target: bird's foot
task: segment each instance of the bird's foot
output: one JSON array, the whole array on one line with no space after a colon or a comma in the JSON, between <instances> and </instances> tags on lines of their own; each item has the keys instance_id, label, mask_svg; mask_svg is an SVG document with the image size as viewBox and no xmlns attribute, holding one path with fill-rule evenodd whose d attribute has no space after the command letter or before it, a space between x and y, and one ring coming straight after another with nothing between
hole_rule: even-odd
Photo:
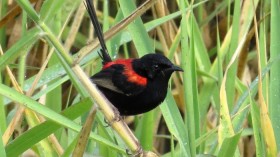
<instances>
[{"instance_id":1,"label":"bird's foot","mask_svg":"<svg viewBox=\"0 0 280 157\"><path fill-rule=\"evenodd\" d=\"M114 117L109 121L106 119L104 119L104 121L107 125L105 127L111 126L111 124L115 123L113 122L118 122L122 120L123 119L121 115L120 117L120 114L118 110L117 109L113 107L114 115Z\"/></svg>"},{"instance_id":2,"label":"bird's foot","mask_svg":"<svg viewBox=\"0 0 280 157\"><path fill-rule=\"evenodd\" d=\"M143 150L141 146L139 146L137 150L133 155L132 151L131 153L129 149L126 149L126 153L128 156L137 157L141 156L142 153L143 155Z\"/></svg>"}]
</instances>

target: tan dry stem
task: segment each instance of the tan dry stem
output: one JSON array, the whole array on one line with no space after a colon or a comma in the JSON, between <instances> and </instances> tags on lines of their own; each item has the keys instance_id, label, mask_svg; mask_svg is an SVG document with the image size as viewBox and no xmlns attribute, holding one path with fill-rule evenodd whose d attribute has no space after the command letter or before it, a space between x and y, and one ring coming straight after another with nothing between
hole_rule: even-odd
<instances>
[{"instance_id":1,"label":"tan dry stem","mask_svg":"<svg viewBox=\"0 0 280 157\"><path fill-rule=\"evenodd\" d=\"M79 30L79 28L81 24L85 11L86 10L83 3L80 3L80 5L76 13L70 29L71 34L70 32L68 36L69 37L67 37L65 42L64 47L67 52L69 52L71 47L73 44L75 40L75 38Z\"/></svg>"},{"instance_id":2,"label":"tan dry stem","mask_svg":"<svg viewBox=\"0 0 280 157\"><path fill-rule=\"evenodd\" d=\"M86 148L87 143L89 136L90 135L93 124L95 117L97 109L96 106L93 106L92 110L90 112L82 129L79 136L79 139L73 152L72 156L78 157L82 157Z\"/></svg>"}]
</instances>

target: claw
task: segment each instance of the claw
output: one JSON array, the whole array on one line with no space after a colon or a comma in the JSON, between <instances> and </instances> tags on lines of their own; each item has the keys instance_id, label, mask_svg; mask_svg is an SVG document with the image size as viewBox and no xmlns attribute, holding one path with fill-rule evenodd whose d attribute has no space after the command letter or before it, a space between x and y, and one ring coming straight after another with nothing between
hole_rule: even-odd
<instances>
[{"instance_id":1,"label":"claw","mask_svg":"<svg viewBox=\"0 0 280 157\"><path fill-rule=\"evenodd\" d=\"M103 127L109 127L110 125L107 119L105 117L104 119L104 123L107 124Z\"/></svg>"},{"instance_id":2,"label":"claw","mask_svg":"<svg viewBox=\"0 0 280 157\"><path fill-rule=\"evenodd\" d=\"M139 157L142 153L143 155L143 151L142 147L139 146L137 151L133 154L131 153L129 149L126 149L126 153L128 156L137 157Z\"/></svg>"},{"instance_id":3,"label":"claw","mask_svg":"<svg viewBox=\"0 0 280 157\"><path fill-rule=\"evenodd\" d=\"M117 109L113 107L114 115L115 115L113 119L110 121L109 121L106 119L104 119L104 121L107 125L105 127L111 126L112 123L121 121L123 119L120 115L118 110Z\"/></svg>"},{"instance_id":4,"label":"claw","mask_svg":"<svg viewBox=\"0 0 280 157\"><path fill-rule=\"evenodd\" d=\"M127 150L126 148L126 154L129 156L133 155L128 148Z\"/></svg>"}]
</instances>

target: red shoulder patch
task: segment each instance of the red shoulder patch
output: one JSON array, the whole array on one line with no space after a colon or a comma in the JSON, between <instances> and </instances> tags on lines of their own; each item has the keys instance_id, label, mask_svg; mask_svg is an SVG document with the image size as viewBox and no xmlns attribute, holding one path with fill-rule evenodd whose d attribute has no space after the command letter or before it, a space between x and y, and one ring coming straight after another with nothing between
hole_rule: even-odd
<instances>
[{"instance_id":1,"label":"red shoulder patch","mask_svg":"<svg viewBox=\"0 0 280 157\"><path fill-rule=\"evenodd\" d=\"M124 67L128 67L130 65L131 67L131 63L133 59L118 59L116 60L111 62L107 62L103 67L103 69L105 69L113 65L119 64L124 65L126 66Z\"/></svg>"},{"instance_id":2,"label":"red shoulder patch","mask_svg":"<svg viewBox=\"0 0 280 157\"><path fill-rule=\"evenodd\" d=\"M104 69L108 68L113 65L118 64L124 65L124 70L123 74L126 76L127 76L128 81L132 83L135 83L139 85L143 86L147 85L147 78L141 76L134 71L132 67L132 60L134 59L120 59L110 62L106 63L103 67L103 69Z\"/></svg>"}]
</instances>

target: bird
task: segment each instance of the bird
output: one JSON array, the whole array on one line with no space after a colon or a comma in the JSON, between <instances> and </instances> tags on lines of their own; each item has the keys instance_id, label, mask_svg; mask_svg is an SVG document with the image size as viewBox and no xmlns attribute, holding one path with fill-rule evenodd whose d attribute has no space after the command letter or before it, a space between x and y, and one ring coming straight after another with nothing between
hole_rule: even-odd
<instances>
[{"instance_id":1,"label":"bird","mask_svg":"<svg viewBox=\"0 0 280 157\"><path fill-rule=\"evenodd\" d=\"M162 103L167 95L168 83L172 73L176 71L180 71L183 72L183 69L175 65L167 58L164 55L156 53L150 53L138 58L120 59L112 60L108 52L101 27L98 22L94 6L90 0L86 0L85 6L95 30L100 43L101 48L98 54L102 60L103 68L97 73L90 77L91 80L103 94L118 110L121 116L128 116L142 114L154 109Z\"/></svg>"}]
</instances>

